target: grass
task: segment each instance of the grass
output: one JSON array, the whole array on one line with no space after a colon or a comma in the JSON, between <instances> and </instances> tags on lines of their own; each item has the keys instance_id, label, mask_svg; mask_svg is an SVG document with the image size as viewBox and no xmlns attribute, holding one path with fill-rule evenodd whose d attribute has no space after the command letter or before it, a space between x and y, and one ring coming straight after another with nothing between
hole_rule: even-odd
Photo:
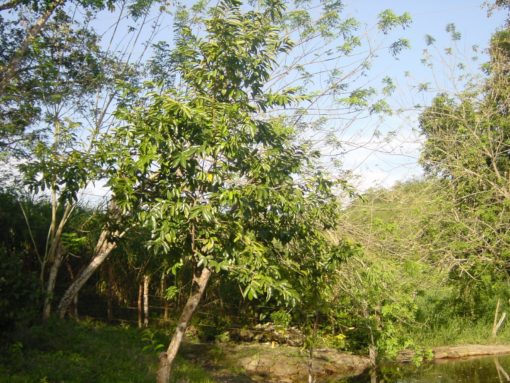
<instances>
[{"instance_id":1,"label":"grass","mask_svg":"<svg viewBox=\"0 0 510 383\"><path fill-rule=\"evenodd\" d=\"M411 335L415 343L427 348L432 347L456 345L469 344L510 344L510 324L506 324L498 333L496 338L491 337L492 324L481 321L477 322L457 318L438 328L430 329L424 328Z\"/></svg>"},{"instance_id":2,"label":"grass","mask_svg":"<svg viewBox=\"0 0 510 383\"><path fill-rule=\"evenodd\" d=\"M106 325L94 322L78 322L52 320L47 323L19 331L11 336L11 342L0 344L0 382L46 383L61 382L69 383L88 382L131 382L135 383L154 382L156 377L157 363L157 353L147 341L144 332L134 328ZM185 382L210 383L215 382L202 368L180 358L174 369L172 382Z\"/></svg>"},{"instance_id":3,"label":"grass","mask_svg":"<svg viewBox=\"0 0 510 383\"><path fill-rule=\"evenodd\" d=\"M189 362L180 358L176 367L173 372L172 379L172 383L218 383L214 379L207 374L203 369Z\"/></svg>"}]
</instances>

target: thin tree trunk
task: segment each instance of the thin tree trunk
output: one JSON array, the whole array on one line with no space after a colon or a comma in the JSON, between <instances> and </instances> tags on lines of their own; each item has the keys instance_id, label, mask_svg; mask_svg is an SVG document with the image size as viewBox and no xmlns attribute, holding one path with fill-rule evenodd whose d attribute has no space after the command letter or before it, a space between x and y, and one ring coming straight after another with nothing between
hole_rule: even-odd
<instances>
[{"instance_id":1,"label":"thin tree trunk","mask_svg":"<svg viewBox=\"0 0 510 383\"><path fill-rule=\"evenodd\" d=\"M180 317L175 331L168 348L165 353L161 353L159 358L160 364L157 375L157 383L168 383L170 378L171 368L173 362L177 354L188 324L200 301L203 295L212 272L207 268L203 268L199 275L194 276L193 281L193 290L186 303Z\"/></svg>"},{"instance_id":2,"label":"thin tree trunk","mask_svg":"<svg viewBox=\"0 0 510 383\"><path fill-rule=\"evenodd\" d=\"M308 367L308 383L313 383L315 382L313 369L313 354L317 338L318 327L319 317L319 312L317 311L316 310L315 315L313 329L311 346L310 344L309 348Z\"/></svg>"},{"instance_id":3,"label":"thin tree trunk","mask_svg":"<svg viewBox=\"0 0 510 383\"><path fill-rule=\"evenodd\" d=\"M112 323L113 317L113 272L111 264L108 261L107 268L108 279L107 288L107 321Z\"/></svg>"},{"instance_id":4,"label":"thin tree trunk","mask_svg":"<svg viewBox=\"0 0 510 383\"><path fill-rule=\"evenodd\" d=\"M78 298L79 294L78 293L74 296L72 306L72 311L71 309L72 314L71 315L76 319L78 319L79 315L78 308Z\"/></svg>"},{"instance_id":5,"label":"thin tree trunk","mask_svg":"<svg viewBox=\"0 0 510 383\"><path fill-rule=\"evenodd\" d=\"M169 303L165 298L164 302L164 306L163 317L164 322L168 322L169 320Z\"/></svg>"},{"instance_id":6,"label":"thin tree trunk","mask_svg":"<svg viewBox=\"0 0 510 383\"><path fill-rule=\"evenodd\" d=\"M83 269L64 294L58 306L58 313L60 318L63 318L66 314L73 299L92 275L106 259L108 256L116 246L116 242L110 242L108 238L111 232L104 228L100 235L98 242L94 251L94 255L92 260L87 267ZM116 236L119 238L124 234L121 234Z\"/></svg>"},{"instance_id":7,"label":"thin tree trunk","mask_svg":"<svg viewBox=\"0 0 510 383\"><path fill-rule=\"evenodd\" d=\"M376 368L372 368L372 370L370 372L370 383L377 383L377 373L375 369Z\"/></svg>"},{"instance_id":8,"label":"thin tree trunk","mask_svg":"<svg viewBox=\"0 0 510 383\"><path fill-rule=\"evenodd\" d=\"M144 303L143 307L144 311L144 327L148 327L149 323L149 292L150 276L148 275L144 275L143 282L143 303Z\"/></svg>"},{"instance_id":9,"label":"thin tree trunk","mask_svg":"<svg viewBox=\"0 0 510 383\"><path fill-rule=\"evenodd\" d=\"M164 310L163 311L163 321L167 323L169 316L169 303L167 299L166 298L166 291L167 287L166 280L166 276L163 272L161 279L160 289L161 291L161 297L163 305Z\"/></svg>"},{"instance_id":10,"label":"thin tree trunk","mask_svg":"<svg viewBox=\"0 0 510 383\"><path fill-rule=\"evenodd\" d=\"M51 312L52 304L54 297L54 291L58 274L59 269L63 259L63 252L61 246L58 246L53 262L51 265L46 288L46 292L44 300L43 311L43 320L49 319Z\"/></svg>"},{"instance_id":11,"label":"thin tree trunk","mask_svg":"<svg viewBox=\"0 0 510 383\"><path fill-rule=\"evenodd\" d=\"M21 3L21 1L19 0L11 0L13 1L9 1L1 5L0 6L0 11L2 11L12 9Z\"/></svg>"},{"instance_id":12,"label":"thin tree trunk","mask_svg":"<svg viewBox=\"0 0 510 383\"><path fill-rule=\"evenodd\" d=\"M78 319L78 295L76 295L73 301L71 310L72 312L72 314L71 314L74 318ZM74 282L75 276L71 266L69 262L66 262L66 266L70 277L71 282L71 284L73 280Z\"/></svg>"},{"instance_id":13,"label":"thin tree trunk","mask_svg":"<svg viewBox=\"0 0 510 383\"><path fill-rule=\"evenodd\" d=\"M140 328L142 327L143 319L143 283L141 282L139 283L138 292L138 298L137 302L138 314L138 328Z\"/></svg>"},{"instance_id":14,"label":"thin tree trunk","mask_svg":"<svg viewBox=\"0 0 510 383\"><path fill-rule=\"evenodd\" d=\"M29 47L34 41L40 33L42 29L46 24L48 20L56 9L66 1L64 0L57 0L50 3L47 8L35 23L29 29L25 38L6 66L2 68L3 74L0 83L0 95L4 94L6 89L9 85L16 74L19 66Z\"/></svg>"}]
</instances>

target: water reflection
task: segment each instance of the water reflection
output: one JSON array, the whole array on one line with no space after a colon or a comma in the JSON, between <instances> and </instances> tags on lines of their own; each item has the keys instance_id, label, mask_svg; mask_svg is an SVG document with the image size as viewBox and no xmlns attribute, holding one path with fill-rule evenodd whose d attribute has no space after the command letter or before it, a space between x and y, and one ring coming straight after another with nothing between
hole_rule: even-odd
<instances>
[{"instance_id":1,"label":"water reflection","mask_svg":"<svg viewBox=\"0 0 510 383\"><path fill-rule=\"evenodd\" d=\"M499 383L510 382L510 355L504 355L506 356L474 358L438 361L434 363L428 363L418 368L409 365L389 366L383 366L376 372L368 372L358 377L341 380L332 380L328 383L438 383Z\"/></svg>"}]
</instances>

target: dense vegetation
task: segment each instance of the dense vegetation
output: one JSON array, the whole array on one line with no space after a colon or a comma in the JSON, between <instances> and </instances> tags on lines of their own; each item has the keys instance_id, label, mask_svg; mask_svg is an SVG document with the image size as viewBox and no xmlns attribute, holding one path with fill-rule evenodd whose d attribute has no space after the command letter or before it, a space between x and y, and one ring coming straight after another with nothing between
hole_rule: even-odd
<instances>
[{"instance_id":1,"label":"dense vegetation","mask_svg":"<svg viewBox=\"0 0 510 383\"><path fill-rule=\"evenodd\" d=\"M4 175L0 180L0 335L0 379L16 381L164 381L184 376L195 381L210 381L203 371L178 358L176 370L171 369L184 335L203 342L228 341L234 331L266 323L300 330L311 359L314 348L325 346L370 355L373 360L392 359L403 349L414 349L417 363L431 346L467 342L489 343L510 341L510 332L504 325L510 297L509 263L510 251L510 30L508 24L493 34L483 78L470 81L459 94L438 94L420 114L419 127L424 138L421 161L426 173L422 179L401 183L390 189L372 189L358 196L337 163L327 163L320 155L341 145L329 136L327 121L310 113L310 107L326 98L348 118L391 111L384 99L394 86L388 77L382 90L360 86L357 79L368 72L374 52L357 62L363 43L355 19L342 17L342 3L328 0L317 5L270 0L257 5L225 0L212 7L201 1L189 7L146 1L10 1L0 4L0 144ZM109 43L101 40L94 24L104 14L118 16L114 31L128 18L134 43L116 51L114 34ZM410 25L409 14L380 13L377 28L384 37ZM163 16L173 14L174 41L153 41ZM100 183L109 191L103 204L84 201L83 189ZM156 20L139 56L136 43L149 19ZM398 36L387 44L393 56L407 47L407 39ZM327 64L343 59L348 72ZM497 1L494 7L509 9L508 1ZM320 132L325 140L310 139L311 132Z\"/></svg>"}]
</instances>

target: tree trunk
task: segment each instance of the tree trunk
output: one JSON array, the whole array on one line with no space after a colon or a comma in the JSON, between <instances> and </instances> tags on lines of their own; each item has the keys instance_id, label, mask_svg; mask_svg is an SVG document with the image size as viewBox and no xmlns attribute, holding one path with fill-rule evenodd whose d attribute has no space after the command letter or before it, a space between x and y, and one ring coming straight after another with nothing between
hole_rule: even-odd
<instances>
[{"instance_id":1,"label":"tree trunk","mask_svg":"<svg viewBox=\"0 0 510 383\"><path fill-rule=\"evenodd\" d=\"M54 258L50 270L47 283L46 292L44 300L43 311L43 320L48 320L51 314L52 302L54 298L54 291L58 274L63 258L63 252L61 246L59 245L56 250Z\"/></svg>"},{"instance_id":2,"label":"tree trunk","mask_svg":"<svg viewBox=\"0 0 510 383\"><path fill-rule=\"evenodd\" d=\"M108 263L107 266L108 281L107 286L107 321L112 323L113 319L113 272L112 267L110 263Z\"/></svg>"},{"instance_id":3,"label":"tree trunk","mask_svg":"<svg viewBox=\"0 0 510 383\"><path fill-rule=\"evenodd\" d=\"M78 293L74 298L71 309L70 309L72 317L76 319L78 319L79 314L78 313ZM66 262L66 266L70 277L70 282L74 281L75 277L74 273L71 266L69 262Z\"/></svg>"},{"instance_id":4,"label":"tree trunk","mask_svg":"<svg viewBox=\"0 0 510 383\"><path fill-rule=\"evenodd\" d=\"M110 233L107 229L103 229L100 235L98 242L94 251L94 255L92 260L87 267L83 269L66 291L61 300L58 307L58 313L60 318L63 318L66 314L74 298L92 275L106 259L111 252L116 247L116 243L108 241ZM120 237L123 235L119 235L116 237Z\"/></svg>"},{"instance_id":5,"label":"tree trunk","mask_svg":"<svg viewBox=\"0 0 510 383\"><path fill-rule=\"evenodd\" d=\"M314 356L313 354L317 339L318 326L319 320L319 313L316 309L313 328L312 339L309 346L308 365L308 383L314 383L315 381L313 369L313 360Z\"/></svg>"},{"instance_id":6,"label":"tree trunk","mask_svg":"<svg viewBox=\"0 0 510 383\"><path fill-rule=\"evenodd\" d=\"M72 204L67 204L57 228L57 214L58 204L55 189L52 189L52 199L51 206L52 210L51 225L48 233L47 246L48 246L45 253L43 265L49 261L51 265L48 278L43 306L43 321L49 319L52 309L52 303L54 299L54 291L59 270L64 257L61 240L64 228L74 208ZM41 268L41 275L44 276L44 265Z\"/></svg>"},{"instance_id":7,"label":"tree trunk","mask_svg":"<svg viewBox=\"0 0 510 383\"><path fill-rule=\"evenodd\" d=\"M372 368L372 370L370 372L370 383L377 383L377 373L375 369L376 368Z\"/></svg>"},{"instance_id":8,"label":"tree trunk","mask_svg":"<svg viewBox=\"0 0 510 383\"><path fill-rule=\"evenodd\" d=\"M76 319L78 319L79 315L78 308L78 292L74 297L73 299L71 311L71 315Z\"/></svg>"},{"instance_id":9,"label":"tree trunk","mask_svg":"<svg viewBox=\"0 0 510 383\"><path fill-rule=\"evenodd\" d=\"M150 276L148 275L144 275L143 282L143 295L144 323L144 327L148 327L149 323L149 292Z\"/></svg>"},{"instance_id":10,"label":"tree trunk","mask_svg":"<svg viewBox=\"0 0 510 383\"><path fill-rule=\"evenodd\" d=\"M166 288L167 290L166 275L162 273L161 280L160 288L161 292L161 297L163 305L163 321L167 323L169 316L169 304L167 299L166 298Z\"/></svg>"},{"instance_id":11,"label":"tree trunk","mask_svg":"<svg viewBox=\"0 0 510 383\"><path fill-rule=\"evenodd\" d=\"M19 0L11 0L13 1L8 1L8 2L1 5L0 6L0 11L2 11L12 9L21 3L21 1Z\"/></svg>"},{"instance_id":12,"label":"tree trunk","mask_svg":"<svg viewBox=\"0 0 510 383\"><path fill-rule=\"evenodd\" d=\"M173 362L176 356L184 335L186 328L202 297L209 279L211 275L211 271L207 268L203 268L200 274L193 277L193 290L186 303L179 319L177 326L166 353L161 353L159 358L160 363L157 375L157 383L168 383L170 378L171 368Z\"/></svg>"},{"instance_id":13,"label":"tree trunk","mask_svg":"<svg viewBox=\"0 0 510 383\"><path fill-rule=\"evenodd\" d=\"M143 318L143 284L144 283L140 282L138 288L138 297L137 301L138 317L138 328L142 328Z\"/></svg>"}]
</instances>

